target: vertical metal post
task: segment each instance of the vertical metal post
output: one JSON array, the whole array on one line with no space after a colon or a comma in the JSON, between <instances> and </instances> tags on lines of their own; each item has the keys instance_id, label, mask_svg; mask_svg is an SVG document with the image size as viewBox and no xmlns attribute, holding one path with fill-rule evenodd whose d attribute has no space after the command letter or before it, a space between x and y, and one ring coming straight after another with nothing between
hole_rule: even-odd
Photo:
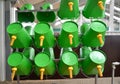
<instances>
[{"instance_id":1,"label":"vertical metal post","mask_svg":"<svg viewBox=\"0 0 120 84\"><path fill-rule=\"evenodd\" d=\"M112 65L112 75L111 84L114 84L115 70L117 65L120 65L120 62L113 62Z\"/></svg>"},{"instance_id":2,"label":"vertical metal post","mask_svg":"<svg viewBox=\"0 0 120 84\"><path fill-rule=\"evenodd\" d=\"M98 75L96 73L95 78L95 84L98 84Z\"/></svg>"},{"instance_id":3,"label":"vertical metal post","mask_svg":"<svg viewBox=\"0 0 120 84\"><path fill-rule=\"evenodd\" d=\"M15 0L3 0L5 4L4 10L5 12L4 16L5 14L5 19L4 17L5 21L4 20L5 24L5 29L4 27L5 31L7 30L7 26L12 22L14 22L12 19L13 15L11 18L10 14L11 16L13 12L12 11L13 9L11 11L11 5L13 7L13 3L10 2L15 2ZM7 60L9 55L12 51L12 50L9 45L9 39L8 34L9 33L5 32L5 38L4 36L5 40L5 50L6 52L4 57L7 58L4 60ZM11 74L10 75L11 71L11 70L8 64L7 63L6 61L6 71L7 69L6 74L6 80L11 80L10 76Z\"/></svg>"},{"instance_id":4,"label":"vertical metal post","mask_svg":"<svg viewBox=\"0 0 120 84\"><path fill-rule=\"evenodd\" d=\"M111 0L110 3L110 11L109 24L109 31L114 31L114 18L113 20L114 14L114 0Z\"/></svg>"},{"instance_id":5,"label":"vertical metal post","mask_svg":"<svg viewBox=\"0 0 120 84\"><path fill-rule=\"evenodd\" d=\"M20 84L20 77L21 76L17 75L17 84Z\"/></svg>"},{"instance_id":6,"label":"vertical metal post","mask_svg":"<svg viewBox=\"0 0 120 84\"><path fill-rule=\"evenodd\" d=\"M0 49L1 47L0 54L0 81L2 81L6 80L6 63L5 56L6 58L5 53L5 19L4 21L5 17L5 0L0 0L0 12L1 10L0 15Z\"/></svg>"},{"instance_id":7,"label":"vertical metal post","mask_svg":"<svg viewBox=\"0 0 120 84\"><path fill-rule=\"evenodd\" d=\"M16 11L14 6L15 2L16 1L11 1L10 4L10 23L17 21L16 20Z\"/></svg>"},{"instance_id":8,"label":"vertical metal post","mask_svg":"<svg viewBox=\"0 0 120 84\"><path fill-rule=\"evenodd\" d=\"M112 65L112 75L111 84L114 84L114 82L115 70L116 69L115 65Z\"/></svg>"}]
</instances>

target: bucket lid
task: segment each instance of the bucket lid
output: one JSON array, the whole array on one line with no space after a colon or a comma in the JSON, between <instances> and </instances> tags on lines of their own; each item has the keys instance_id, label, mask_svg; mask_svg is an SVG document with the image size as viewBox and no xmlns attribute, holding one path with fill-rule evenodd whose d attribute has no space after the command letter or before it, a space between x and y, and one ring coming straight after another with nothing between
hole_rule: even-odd
<instances>
[{"instance_id":1,"label":"bucket lid","mask_svg":"<svg viewBox=\"0 0 120 84\"><path fill-rule=\"evenodd\" d=\"M49 58L48 54L42 52L42 53L37 54L34 60L36 65L39 67L46 67L48 64L50 60L50 56Z\"/></svg>"},{"instance_id":2,"label":"bucket lid","mask_svg":"<svg viewBox=\"0 0 120 84\"><path fill-rule=\"evenodd\" d=\"M43 34L47 33L50 29L50 25L46 23L39 23L35 26L34 30L36 33Z\"/></svg>"},{"instance_id":3,"label":"bucket lid","mask_svg":"<svg viewBox=\"0 0 120 84\"><path fill-rule=\"evenodd\" d=\"M7 32L11 34L15 34L21 30L23 26L22 25L21 23L17 22L9 24L7 28Z\"/></svg>"},{"instance_id":4,"label":"bucket lid","mask_svg":"<svg viewBox=\"0 0 120 84\"><path fill-rule=\"evenodd\" d=\"M64 31L69 32L73 32L78 31L78 26L75 22L71 21L66 21L68 22L63 23L62 27Z\"/></svg>"},{"instance_id":5,"label":"bucket lid","mask_svg":"<svg viewBox=\"0 0 120 84\"><path fill-rule=\"evenodd\" d=\"M104 54L100 51L99 51L95 50L97 51L92 51L90 54L90 59L97 64L101 64L105 62L106 60L106 58Z\"/></svg>"},{"instance_id":6,"label":"bucket lid","mask_svg":"<svg viewBox=\"0 0 120 84\"><path fill-rule=\"evenodd\" d=\"M106 29L106 24L104 22L100 21L94 21L90 24L90 28L95 31L98 32L104 32L108 29Z\"/></svg>"},{"instance_id":7,"label":"bucket lid","mask_svg":"<svg viewBox=\"0 0 120 84\"><path fill-rule=\"evenodd\" d=\"M21 62L23 58L23 55L21 53L17 52L10 54L8 58L8 64L11 66L18 66Z\"/></svg>"},{"instance_id":8,"label":"bucket lid","mask_svg":"<svg viewBox=\"0 0 120 84\"><path fill-rule=\"evenodd\" d=\"M75 53L71 51L66 51L68 52L64 52L62 56L62 59L65 64L69 66L76 64L78 59L77 58L76 54Z\"/></svg>"}]
</instances>

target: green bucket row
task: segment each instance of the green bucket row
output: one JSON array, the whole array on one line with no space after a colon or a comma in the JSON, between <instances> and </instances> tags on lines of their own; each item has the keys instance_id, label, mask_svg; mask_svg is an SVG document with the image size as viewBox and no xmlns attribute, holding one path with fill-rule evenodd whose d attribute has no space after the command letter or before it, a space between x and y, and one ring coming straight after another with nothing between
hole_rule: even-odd
<instances>
[{"instance_id":1,"label":"green bucket row","mask_svg":"<svg viewBox=\"0 0 120 84\"><path fill-rule=\"evenodd\" d=\"M78 75L80 69L82 69L82 72L86 74L87 75L94 75L99 74L100 77L104 76L102 74L104 70L104 65L106 60L106 56L103 51L97 50L91 50L91 48L87 47L83 47L79 50L81 50L81 56L79 56L73 51L67 51L62 52L58 61L55 61L55 59L53 59L51 55L44 51L39 53L35 55L35 52L33 48L28 48L26 49L22 52L15 52L10 54L8 58L8 63L12 70L11 79L13 80L15 75L25 76L30 74L33 70L37 76L40 76L41 81L45 75L54 75L54 74L57 70L58 72L61 76L70 76L68 77L72 78L77 75ZM84 58L84 60L79 60L77 59L82 59L80 58Z\"/></svg>"},{"instance_id":2,"label":"green bucket row","mask_svg":"<svg viewBox=\"0 0 120 84\"><path fill-rule=\"evenodd\" d=\"M102 46L104 45L106 29L106 24L104 22L96 20L90 23L84 23L81 27L80 31L81 33L79 35L78 30L78 24L72 21L67 21L62 24L62 27L58 37L56 39L56 36L54 34L52 26L51 26L47 23L43 22L36 24L36 25L33 29L31 26L27 26L24 28L22 24L18 22L12 23L7 27L7 33L9 34L10 40L10 46L13 48L24 48L29 47L34 45L35 46L38 48L45 48L54 47L56 43L57 44L61 47L65 48L70 47L77 47L81 44L85 46L96 47Z\"/></svg>"},{"instance_id":3,"label":"green bucket row","mask_svg":"<svg viewBox=\"0 0 120 84\"><path fill-rule=\"evenodd\" d=\"M24 4L20 9L21 12L18 12L17 19L18 17L18 21L23 22L33 22L35 19L35 15L36 17L38 20L38 21L43 22L52 22L56 19L55 10L53 10L53 6L49 3L45 3L39 8L41 9L35 12L37 13L29 11L30 10L34 10L34 6L31 4ZM79 18L80 14L79 5L79 0L61 0L59 10L57 12L57 16L58 14L59 18L64 19L74 19ZM104 18L105 16L105 1L107 0L95 0L94 2L91 0L87 0L87 2L83 10L82 11L83 16L89 19L90 18ZM29 12L24 12L27 10Z\"/></svg>"}]
</instances>

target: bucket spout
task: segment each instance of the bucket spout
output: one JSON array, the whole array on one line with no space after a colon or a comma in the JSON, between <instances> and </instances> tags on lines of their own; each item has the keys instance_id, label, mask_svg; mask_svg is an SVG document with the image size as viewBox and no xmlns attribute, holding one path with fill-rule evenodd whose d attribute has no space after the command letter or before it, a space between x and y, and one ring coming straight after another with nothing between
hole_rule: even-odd
<instances>
[{"instance_id":1,"label":"bucket spout","mask_svg":"<svg viewBox=\"0 0 120 84\"><path fill-rule=\"evenodd\" d=\"M45 38L44 36L41 36L39 37L40 41L40 46L43 46L43 42Z\"/></svg>"},{"instance_id":2,"label":"bucket spout","mask_svg":"<svg viewBox=\"0 0 120 84\"><path fill-rule=\"evenodd\" d=\"M103 77L102 68L102 66L101 65L97 65L97 67L98 73L100 77Z\"/></svg>"},{"instance_id":3,"label":"bucket spout","mask_svg":"<svg viewBox=\"0 0 120 84\"><path fill-rule=\"evenodd\" d=\"M11 38L10 45L11 46L13 46L14 43L17 38L14 34Z\"/></svg>"},{"instance_id":4,"label":"bucket spout","mask_svg":"<svg viewBox=\"0 0 120 84\"><path fill-rule=\"evenodd\" d=\"M103 1L98 1L98 5L102 11L103 10L105 9L103 5Z\"/></svg>"},{"instance_id":5,"label":"bucket spout","mask_svg":"<svg viewBox=\"0 0 120 84\"><path fill-rule=\"evenodd\" d=\"M73 7L74 3L72 2L68 2L68 4L70 11L73 11Z\"/></svg>"},{"instance_id":6,"label":"bucket spout","mask_svg":"<svg viewBox=\"0 0 120 84\"><path fill-rule=\"evenodd\" d=\"M101 45L103 44L102 34L98 34L97 37Z\"/></svg>"},{"instance_id":7,"label":"bucket spout","mask_svg":"<svg viewBox=\"0 0 120 84\"><path fill-rule=\"evenodd\" d=\"M15 74L17 70L17 68L13 67L15 68L12 68L11 80L13 81L15 76Z\"/></svg>"},{"instance_id":8,"label":"bucket spout","mask_svg":"<svg viewBox=\"0 0 120 84\"><path fill-rule=\"evenodd\" d=\"M68 67L69 73L71 80L73 77L73 73L72 70L73 72L73 67Z\"/></svg>"},{"instance_id":9,"label":"bucket spout","mask_svg":"<svg viewBox=\"0 0 120 84\"><path fill-rule=\"evenodd\" d=\"M43 80L43 78L45 70L46 69L42 68L40 70L40 80Z\"/></svg>"},{"instance_id":10,"label":"bucket spout","mask_svg":"<svg viewBox=\"0 0 120 84\"><path fill-rule=\"evenodd\" d=\"M69 37L70 45L74 44L73 43L73 35L71 34L69 34L68 39Z\"/></svg>"}]
</instances>

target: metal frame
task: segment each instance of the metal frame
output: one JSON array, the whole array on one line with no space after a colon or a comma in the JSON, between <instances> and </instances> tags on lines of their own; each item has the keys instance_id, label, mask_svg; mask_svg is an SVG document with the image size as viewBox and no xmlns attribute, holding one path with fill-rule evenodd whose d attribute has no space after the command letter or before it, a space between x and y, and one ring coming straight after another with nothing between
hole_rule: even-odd
<instances>
[{"instance_id":1,"label":"metal frame","mask_svg":"<svg viewBox=\"0 0 120 84\"><path fill-rule=\"evenodd\" d=\"M113 62L112 65L112 75L111 84L114 84L115 70L117 65L120 65L120 62Z\"/></svg>"},{"instance_id":2,"label":"metal frame","mask_svg":"<svg viewBox=\"0 0 120 84\"><path fill-rule=\"evenodd\" d=\"M6 78L6 62L5 49L5 19L4 21L5 15L5 1L4 0L0 0L0 11L1 9L0 16L0 41L1 39L0 44L0 49L1 47L0 54L0 81L4 81Z\"/></svg>"},{"instance_id":3,"label":"metal frame","mask_svg":"<svg viewBox=\"0 0 120 84\"><path fill-rule=\"evenodd\" d=\"M114 27L113 23L114 19L113 16L114 18L114 0L111 0L110 3L110 13L109 26L110 30L108 31L114 31Z\"/></svg>"}]
</instances>

